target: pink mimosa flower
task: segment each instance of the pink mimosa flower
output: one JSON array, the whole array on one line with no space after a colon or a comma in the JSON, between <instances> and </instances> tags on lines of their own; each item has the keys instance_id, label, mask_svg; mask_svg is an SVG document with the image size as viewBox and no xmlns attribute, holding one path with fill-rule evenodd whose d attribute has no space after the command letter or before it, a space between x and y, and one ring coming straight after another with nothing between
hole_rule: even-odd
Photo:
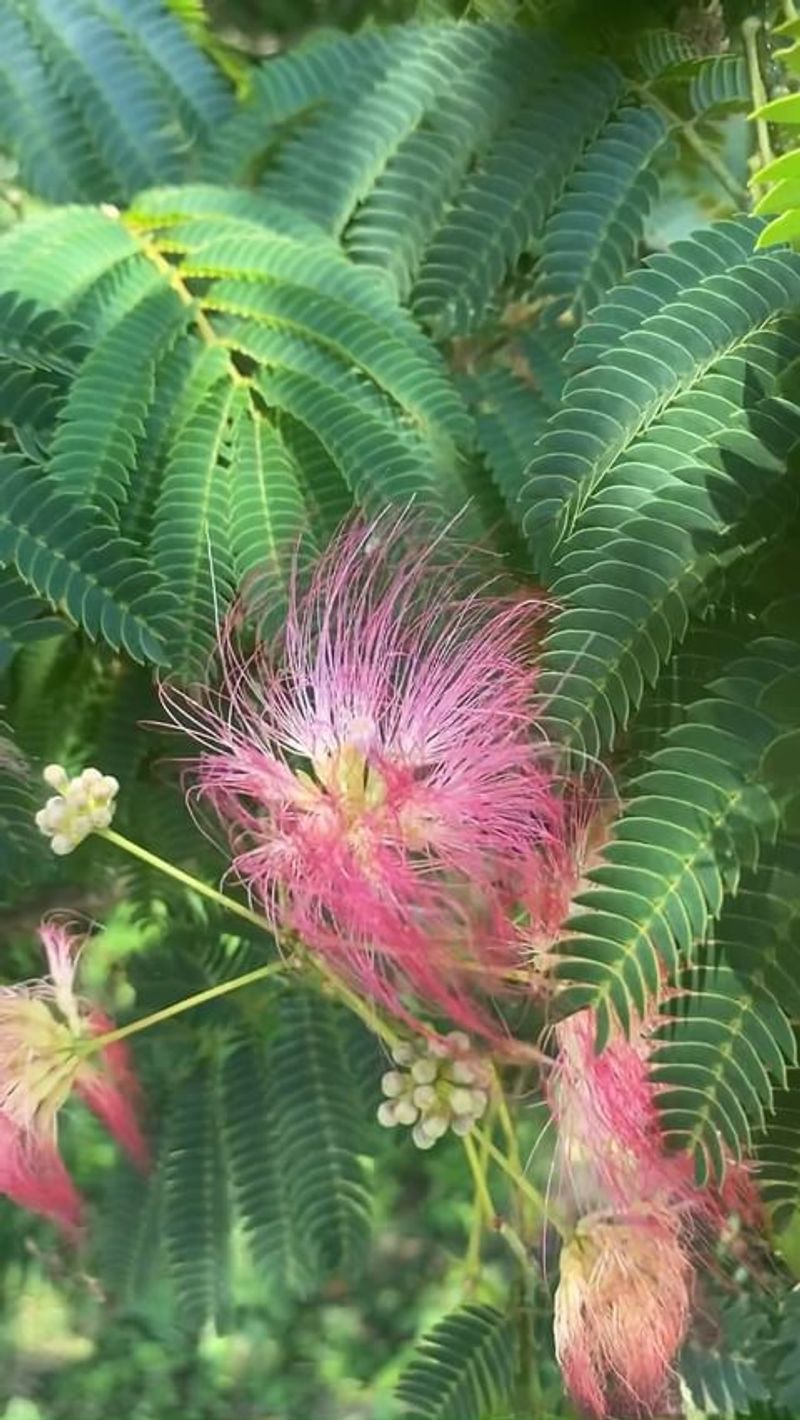
<instances>
[{"instance_id":1,"label":"pink mimosa flower","mask_svg":"<svg viewBox=\"0 0 800 1420\"><path fill-rule=\"evenodd\" d=\"M556 1163L561 1183L582 1211L610 1206L625 1208L637 1200L662 1201L679 1207L693 1220L716 1229L735 1211L747 1226L758 1226L763 1219L763 1210L750 1166L728 1157L721 1187L696 1185L692 1162L687 1153L667 1150L658 1109L658 1088L649 1072L657 1046L652 1034L659 1021L658 1002L654 1001L645 1019L632 1022L630 1038L617 1025L601 1053L595 1050L596 1024L593 1012L585 1008L564 1020L554 1029L559 1051L549 1083L550 1108L559 1130Z\"/></svg>"},{"instance_id":2,"label":"pink mimosa flower","mask_svg":"<svg viewBox=\"0 0 800 1420\"><path fill-rule=\"evenodd\" d=\"M231 622L220 634L218 688L162 692L171 717L203 746L194 768L197 794L212 806L227 831L233 854L233 871L276 925L295 933L336 970L392 1011L440 1010L469 1029L500 1033L481 1003L519 963L519 937L510 912L523 887L558 852L564 827L559 793L532 733L532 629L543 612L540 604L462 591L456 570L443 567L439 547L413 546L405 518L346 528L322 558L305 594L294 583L286 626L274 642L243 653Z\"/></svg>"},{"instance_id":3,"label":"pink mimosa flower","mask_svg":"<svg viewBox=\"0 0 800 1420\"><path fill-rule=\"evenodd\" d=\"M91 1107L141 1168L146 1166L149 1154L136 1115L137 1089L124 1046L119 1042L86 1053L86 1041L111 1029L113 1024L76 994L75 979L80 941L63 922L47 921L38 929L51 973L41 980L0 988L0 1191L22 1206L49 1216L70 1232L80 1225L81 1203L58 1152L57 1128L59 1112L73 1090Z\"/></svg>"},{"instance_id":4,"label":"pink mimosa flower","mask_svg":"<svg viewBox=\"0 0 800 1420\"><path fill-rule=\"evenodd\" d=\"M550 1107L558 1127L557 1165L561 1180L582 1210L615 1205L626 1207L634 1199L672 1197L690 1187L691 1166L685 1157L666 1155L657 1109L655 1088L649 1076L650 1032L655 1020L634 1023L629 1038L617 1025L601 1053L595 1051L596 1023L593 1011L585 1009L563 1020L554 1030L559 1052L549 1084Z\"/></svg>"},{"instance_id":5,"label":"pink mimosa flower","mask_svg":"<svg viewBox=\"0 0 800 1420\"><path fill-rule=\"evenodd\" d=\"M554 1333L557 1356L568 1390L580 1407L597 1417L654 1414L663 1401L676 1354L684 1338L690 1314L692 1268L682 1246L679 1222L667 1211L639 1209L617 1217L595 1213L582 1219L571 1241L563 1248L555 1307Z\"/></svg>"}]
</instances>

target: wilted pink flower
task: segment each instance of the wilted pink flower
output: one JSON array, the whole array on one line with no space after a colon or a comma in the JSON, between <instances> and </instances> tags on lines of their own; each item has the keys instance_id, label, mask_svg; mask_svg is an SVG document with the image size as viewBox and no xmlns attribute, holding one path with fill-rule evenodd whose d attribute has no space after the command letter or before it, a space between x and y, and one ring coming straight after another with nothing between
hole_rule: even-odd
<instances>
[{"instance_id":1,"label":"wilted pink flower","mask_svg":"<svg viewBox=\"0 0 800 1420\"><path fill-rule=\"evenodd\" d=\"M583 1218L561 1256L559 1285L556 1294L554 1328L556 1354L569 1392L581 1407L597 1417L654 1414L662 1403L675 1356L685 1335L690 1312L692 1268L682 1245L680 1223L669 1211L640 1209L616 1216L597 1214Z\"/></svg>"},{"instance_id":2,"label":"wilted pink flower","mask_svg":"<svg viewBox=\"0 0 800 1420\"><path fill-rule=\"evenodd\" d=\"M504 971L520 964L511 904L560 846L563 813L553 779L532 736L532 631L542 605L461 591L456 571L443 568L439 548L407 545L407 521L385 519L346 528L322 557L307 593L293 586L287 624L274 643L243 654L231 624L220 635L220 687L189 692L166 688L163 698L173 718L204 747L195 767L197 791L215 810L231 838L234 871L275 923L298 934L306 944L386 1007L403 1013L409 1010L408 991L428 1008L438 1008L469 1029L491 1029L479 999L501 984Z\"/></svg>"},{"instance_id":3,"label":"wilted pink flower","mask_svg":"<svg viewBox=\"0 0 800 1420\"><path fill-rule=\"evenodd\" d=\"M80 942L63 922L43 922L39 930L50 970L48 978L0 989L0 1190L20 1205L52 1217L68 1230L76 1228L81 1217L81 1203L58 1152L57 1127L59 1111L73 1090L88 1104L142 1168L147 1164L147 1148L136 1117L136 1086L124 1047L120 1041L87 1053L86 1042L110 1029L112 1023L75 993L75 976Z\"/></svg>"}]
</instances>

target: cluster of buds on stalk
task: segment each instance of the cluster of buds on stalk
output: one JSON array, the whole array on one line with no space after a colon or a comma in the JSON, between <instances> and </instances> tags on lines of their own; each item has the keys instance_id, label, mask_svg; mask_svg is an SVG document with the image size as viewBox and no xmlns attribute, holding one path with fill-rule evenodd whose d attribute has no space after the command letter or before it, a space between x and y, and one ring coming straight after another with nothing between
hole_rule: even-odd
<instances>
[{"instance_id":1,"label":"cluster of buds on stalk","mask_svg":"<svg viewBox=\"0 0 800 1420\"><path fill-rule=\"evenodd\" d=\"M417 1148L428 1150L449 1130L461 1138L468 1134L486 1110L491 1077L486 1063L472 1051L470 1039L464 1032L455 1031L442 1038L417 1042L401 1041L392 1049L392 1057L398 1068L384 1073L381 1084L385 1099L378 1109L378 1121L385 1127L405 1126L412 1128L412 1137Z\"/></svg>"},{"instance_id":2,"label":"cluster of buds on stalk","mask_svg":"<svg viewBox=\"0 0 800 1420\"><path fill-rule=\"evenodd\" d=\"M52 851L59 856L67 855L94 831L109 827L114 815L119 785L117 779L91 766L71 779L62 765L52 764L45 768L42 776L48 785L57 791L35 815L35 822L42 833L49 838Z\"/></svg>"}]
</instances>

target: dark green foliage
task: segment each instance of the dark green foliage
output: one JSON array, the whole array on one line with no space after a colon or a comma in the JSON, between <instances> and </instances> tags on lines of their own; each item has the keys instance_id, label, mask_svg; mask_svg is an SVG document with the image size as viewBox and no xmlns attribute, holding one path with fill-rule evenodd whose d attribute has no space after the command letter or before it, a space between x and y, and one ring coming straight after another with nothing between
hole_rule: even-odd
<instances>
[{"instance_id":1,"label":"dark green foliage","mask_svg":"<svg viewBox=\"0 0 800 1420\"><path fill-rule=\"evenodd\" d=\"M653 170L653 161L665 139L668 125L657 111L647 108L623 108L588 148L544 228L534 297L552 305L549 314L569 325L580 323L603 295L620 281L632 264L651 203L658 194L659 182Z\"/></svg>"},{"instance_id":2,"label":"dark green foliage","mask_svg":"<svg viewBox=\"0 0 800 1420\"><path fill-rule=\"evenodd\" d=\"M768 1337L769 1322L743 1299L718 1306L719 1321L715 1323L716 1336L687 1344L680 1356L680 1373L694 1404L705 1414L715 1415L750 1414L752 1403L767 1399L769 1394L761 1364L761 1356Z\"/></svg>"},{"instance_id":3,"label":"dark green foliage","mask_svg":"<svg viewBox=\"0 0 800 1420\"><path fill-rule=\"evenodd\" d=\"M347 1271L358 1265L368 1233L369 1203L364 1170L359 1157L362 1133L354 1089L338 1040L330 1009L299 991L283 997L279 1003L277 1030L269 1052L268 1063L275 1124L274 1142L279 1151L282 1172L289 1186L289 1207L298 1242L298 1255L314 1278Z\"/></svg>"},{"instance_id":4,"label":"dark green foliage","mask_svg":"<svg viewBox=\"0 0 800 1420\"><path fill-rule=\"evenodd\" d=\"M178 22L155 0L8 0L0 17L0 142L18 158L23 185L50 201L124 201L146 183L177 180L183 174L192 144L209 136L231 108L231 95L211 63L191 44Z\"/></svg>"},{"instance_id":5,"label":"dark green foliage","mask_svg":"<svg viewBox=\"0 0 800 1420\"><path fill-rule=\"evenodd\" d=\"M800 1117L797 1105L800 615L787 590L799 556L800 258L755 216L725 218L657 252L664 181L691 140L693 183L705 153L718 179L724 115L752 106L745 56L668 29L658 7L613 7L614 42L601 53L596 12L554 5L483 5L485 15L517 15L525 24L406 23L313 34L259 63L225 53L190 0L7 0L0 8L0 137L26 214L0 237L0 700L11 727L0 748L0 876L4 909L23 880L44 898L67 889L90 914L121 892L144 945L130 970L141 1014L270 961L272 938L232 939L199 897L97 842L58 866L32 825L43 763L96 764L121 779L118 828L212 883L227 863L185 811L176 765L187 745L162 735L154 669L183 681L206 672L219 620L238 595L264 635L284 616L294 560L322 549L343 516L409 504L437 531L455 518L462 540L486 544L526 589L540 582L551 604L539 679L541 723L570 772L606 769L622 805L556 946L559 1010L594 1008L601 1050L614 1030L633 1028L668 982L652 1063L668 1142L691 1156L698 1179L720 1181L730 1160L757 1157L764 1199L778 1228L796 1219L800 1196ZM255 1270L260 1307L320 1296L337 1305L365 1266L373 1204L373 1121L386 1052L318 991L268 983L176 1017L141 1050L157 1162L150 1180L120 1169L112 1186L100 1268L112 1305L130 1317L160 1288L187 1336L230 1323L241 1267ZM397 1394L410 1420L506 1420L519 1406L516 1304L461 1307L431 1331L403 1372ZM799 1392L793 1303L755 1304L719 1308L719 1334L691 1336L680 1364L685 1387L706 1413L745 1413L769 1394L793 1411ZM432 1210L417 1160L391 1176L387 1253L400 1271L403 1189ZM764 212L794 212L780 167ZM756 1363L766 1348L778 1380Z\"/></svg>"},{"instance_id":6,"label":"dark green foliage","mask_svg":"<svg viewBox=\"0 0 800 1420\"><path fill-rule=\"evenodd\" d=\"M228 1267L226 1254L229 1229L229 1207L218 1062L211 1052L206 1060L199 1061L188 1077L175 1088L168 1108L162 1139L164 1228L167 1268L187 1327L198 1330L209 1316L224 1326L229 1305L227 1294Z\"/></svg>"},{"instance_id":7,"label":"dark green foliage","mask_svg":"<svg viewBox=\"0 0 800 1420\"><path fill-rule=\"evenodd\" d=\"M146 1281L167 1272L182 1325L197 1330L211 1317L223 1327L230 1313L231 1252L240 1235L269 1292L307 1296L332 1277L351 1277L360 1270L369 1238L371 1207L365 1161L368 1107L354 1057L347 1058L332 1006L306 989L267 995L260 986L209 1003L186 1016L176 1045L164 1044L172 1078L162 1118L151 1122L157 1138L155 1172L147 1183L120 1167L107 1207L112 1210L101 1240L102 1269L118 1305L133 1306ZM241 975L263 964L261 945L216 938L205 925L169 929L159 953L137 967L138 1011L158 1009L186 995ZM186 913L186 898L172 901L172 917ZM380 1077L380 1060L373 1061L372 1091Z\"/></svg>"},{"instance_id":8,"label":"dark green foliage","mask_svg":"<svg viewBox=\"0 0 800 1420\"><path fill-rule=\"evenodd\" d=\"M409 1420L490 1420L505 1413L512 1391L515 1363L515 1340L511 1322L499 1312L488 1306L469 1306L452 1313L437 1325L419 1344L417 1356L405 1370L398 1384L397 1395Z\"/></svg>"},{"instance_id":9,"label":"dark green foliage","mask_svg":"<svg viewBox=\"0 0 800 1420\"><path fill-rule=\"evenodd\" d=\"M15 455L5 455L0 466L3 511L0 517L0 557L12 562L23 579L44 599L62 608L73 621L82 625L93 640L101 635L115 648L123 647L134 660L165 661L165 638L178 606L164 581L138 556L134 546L116 534L99 513L94 518L75 498Z\"/></svg>"}]
</instances>

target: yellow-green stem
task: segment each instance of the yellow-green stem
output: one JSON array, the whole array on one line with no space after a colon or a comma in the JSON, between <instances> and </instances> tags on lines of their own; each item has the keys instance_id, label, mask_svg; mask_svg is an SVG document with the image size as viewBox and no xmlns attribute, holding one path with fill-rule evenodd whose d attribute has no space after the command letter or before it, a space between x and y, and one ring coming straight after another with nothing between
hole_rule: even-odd
<instances>
[{"instance_id":1,"label":"yellow-green stem","mask_svg":"<svg viewBox=\"0 0 800 1420\"><path fill-rule=\"evenodd\" d=\"M543 1225L545 1221L550 1221L562 1237L567 1237L570 1231L564 1220L560 1219L552 1210L548 1209L542 1196L519 1169L515 1168L503 1152L476 1127L473 1133L478 1142L483 1142L488 1154L504 1171L535 1209L537 1223Z\"/></svg>"},{"instance_id":2,"label":"yellow-green stem","mask_svg":"<svg viewBox=\"0 0 800 1420\"><path fill-rule=\"evenodd\" d=\"M755 110L761 109L767 102L768 98L761 71L758 48L758 36L762 26L762 20L757 16L750 16L742 23L742 31L751 92ZM755 125L758 149L759 167L764 167L773 160L774 155L771 146L768 123L762 117L755 117Z\"/></svg>"},{"instance_id":3,"label":"yellow-green stem","mask_svg":"<svg viewBox=\"0 0 800 1420\"><path fill-rule=\"evenodd\" d=\"M484 1210L476 1187L475 1200L465 1263L467 1278L471 1280L478 1278L480 1268L480 1250L484 1227ZM489 1157L484 1140L477 1158L481 1176L485 1181L488 1170ZM495 1108L492 1100L489 1113L485 1122L485 1132L490 1138L493 1129Z\"/></svg>"},{"instance_id":4,"label":"yellow-green stem","mask_svg":"<svg viewBox=\"0 0 800 1420\"><path fill-rule=\"evenodd\" d=\"M465 1135L462 1141L474 1182L476 1198L483 1213L485 1223L491 1227L497 1216L488 1188L485 1169L482 1165L474 1142L470 1135ZM484 1140L482 1146L485 1159L488 1155Z\"/></svg>"},{"instance_id":5,"label":"yellow-green stem","mask_svg":"<svg viewBox=\"0 0 800 1420\"><path fill-rule=\"evenodd\" d=\"M505 1137L509 1162L518 1175L523 1175L523 1170L515 1127L511 1116L499 1071L495 1067L494 1074L494 1090L493 1097L501 1127ZM518 1197L517 1202L516 1222L524 1238L529 1235L529 1220L535 1226L535 1220L530 1220L528 1207L525 1207L527 1200Z\"/></svg>"},{"instance_id":6,"label":"yellow-green stem","mask_svg":"<svg viewBox=\"0 0 800 1420\"><path fill-rule=\"evenodd\" d=\"M171 877L210 901L261 929L271 933L272 929L268 921L262 916L245 905L219 891L110 828L96 830L98 836L127 852L149 866Z\"/></svg>"},{"instance_id":7,"label":"yellow-green stem","mask_svg":"<svg viewBox=\"0 0 800 1420\"><path fill-rule=\"evenodd\" d=\"M266 918L245 905L209 885L112 829L108 828L96 831L100 837L185 886L218 906L277 938L277 933ZM325 963L315 957L308 959L311 966L326 982L337 997L365 1022L368 1028L392 1047L400 1039L377 1015L370 1003L363 1001L341 982Z\"/></svg>"},{"instance_id":8,"label":"yellow-green stem","mask_svg":"<svg viewBox=\"0 0 800 1420\"><path fill-rule=\"evenodd\" d=\"M476 1196L487 1225L502 1236L524 1270L530 1268L530 1261L524 1243L514 1228L497 1213L489 1193L485 1170L485 1157L490 1151L486 1146L488 1136L484 1134L481 1139L481 1151L484 1156L483 1166L472 1136L464 1136L462 1140L474 1181Z\"/></svg>"},{"instance_id":9,"label":"yellow-green stem","mask_svg":"<svg viewBox=\"0 0 800 1420\"><path fill-rule=\"evenodd\" d=\"M400 1039L399 1035L378 1016L373 1005L367 1000L362 1001L352 990L342 983L332 970L322 961L316 957L310 959L312 966L328 985L335 996L361 1019L370 1031L378 1036L390 1047L396 1045Z\"/></svg>"},{"instance_id":10,"label":"yellow-green stem","mask_svg":"<svg viewBox=\"0 0 800 1420\"><path fill-rule=\"evenodd\" d=\"M84 1045L85 1053L89 1054L215 999L285 972L287 968L285 962L272 962L235 978L224 981L139 1019L101 1035L95 1036L86 1041Z\"/></svg>"}]
</instances>

